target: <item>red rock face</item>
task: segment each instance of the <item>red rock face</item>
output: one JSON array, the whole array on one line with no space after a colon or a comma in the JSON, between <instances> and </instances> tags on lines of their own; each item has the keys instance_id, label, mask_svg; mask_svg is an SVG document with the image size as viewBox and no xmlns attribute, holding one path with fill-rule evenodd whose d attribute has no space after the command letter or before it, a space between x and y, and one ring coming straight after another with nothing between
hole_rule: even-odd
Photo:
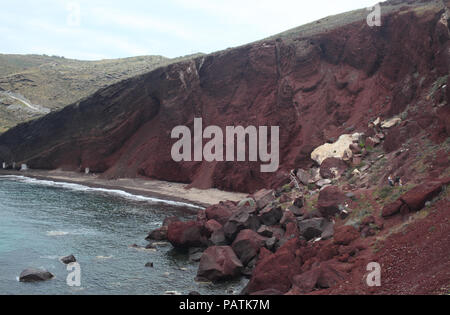
<instances>
[{"instance_id":1,"label":"red rock face","mask_svg":"<svg viewBox=\"0 0 450 315\"><path fill-rule=\"evenodd\" d=\"M124 81L101 90L90 97L41 119L24 124L0 136L0 144L11 150L17 163L27 163L31 168L81 170L88 167L94 172L101 172L105 178L134 177L139 176L177 182L188 183L200 188L214 187L231 191L254 192L259 189L277 187L289 180L287 174L292 169L312 166L310 154L314 148L350 130L365 131L370 120L379 116L388 118L403 111L409 103L417 106L416 117L429 112L431 125L409 124L413 132L403 131L385 142L405 141L424 128L441 141L449 135L449 110L442 109L436 113L431 110L432 102L422 101L438 78L448 75L449 50L448 29L439 23L442 12L423 9L417 17L412 10L383 15L383 28L370 28L363 17L349 24L327 27L326 31L304 35L300 32L267 40L164 67L144 75ZM278 173L260 173L260 163L248 162L174 162L171 157L171 149L176 140L170 139L171 131L175 126L184 125L193 128L194 117L203 118L204 126L280 126L280 168ZM393 148L402 143L391 143Z\"/></svg>"}]
</instances>

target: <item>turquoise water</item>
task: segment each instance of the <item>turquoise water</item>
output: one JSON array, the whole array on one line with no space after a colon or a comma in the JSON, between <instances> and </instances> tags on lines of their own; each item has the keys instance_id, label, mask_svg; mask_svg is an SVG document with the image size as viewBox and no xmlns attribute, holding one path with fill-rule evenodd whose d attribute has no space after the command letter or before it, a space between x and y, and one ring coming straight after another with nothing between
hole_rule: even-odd
<instances>
[{"instance_id":1,"label":"turquoise water","mask_svg":"<svg viewBox=\"0 0 450 315\"><path fill-rule=\"evenodd\" d=\"M149 231L160 226L166 216L177 216L188 220L192 214L183 206L161 203L124 193L93 190L79 185L61 184L24 178L0 176L0 294L164 294L169 291L184 294L195 291L205 294L224 294L234 291L238 293L244 284L243 280L217 285L194 282L198 264L189 262L186 256L173 250L171 246L162 244L155 250L146 250L131 248L131 244L147 245L145 238ZM42 283L28 284L18 282L18 277L25 268L41 268L46 269L55 275L55 279ZM81 267L81 287L71 287L66 284L66 279L70 272L58 259L71 254L75 255ZM147 262L154 262L154 268L145 268Z\"/></svg>"}]
</instances>

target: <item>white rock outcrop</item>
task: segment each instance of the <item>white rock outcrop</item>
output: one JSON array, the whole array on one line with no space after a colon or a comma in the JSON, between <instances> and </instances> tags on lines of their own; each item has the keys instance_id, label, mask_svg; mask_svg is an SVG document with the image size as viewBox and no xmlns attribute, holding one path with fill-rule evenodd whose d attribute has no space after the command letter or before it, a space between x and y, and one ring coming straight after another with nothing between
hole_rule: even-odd
<instances>
[{"instance_id":1,"label":"white rock outcrop","mask_svg":"<svg viewBox=\"0 0 450 315\"><path fill-rule=\"evenodd\" d=\"M363 134L359 133L352 134L354 135L347 134L341 135L339 139L335 142L331 144L327 143L315 149L311 154L311 158L315 161L320 165L328 158L333 158L331 157L338 158L344 160L349 160L353 155L353 154L349 147L354 141L358 141Z\"/></svg>"}]
</instances>

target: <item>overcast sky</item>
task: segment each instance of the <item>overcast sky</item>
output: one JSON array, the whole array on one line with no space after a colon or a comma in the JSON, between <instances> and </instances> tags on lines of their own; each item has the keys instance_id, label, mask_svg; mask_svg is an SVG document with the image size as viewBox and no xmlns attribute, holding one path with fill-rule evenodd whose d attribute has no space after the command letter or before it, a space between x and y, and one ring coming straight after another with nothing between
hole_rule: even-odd
<instances>
[{"instance_id":1,"label":"overcast sky","mask_svg":"<svg viewBox=\"0 0 450 315\"><path fill-rule=\"evenodd\" d=\"M199 52L209 53L261 39L300 25L331 15L361 8L373 6L378 0L157 0L76 0L24 0L18 1L0 0L0 53L39 54L55 55L78 59L89 60L127 57L141 55L159 55L174 57Z\"/></svg>"}]
</instances>

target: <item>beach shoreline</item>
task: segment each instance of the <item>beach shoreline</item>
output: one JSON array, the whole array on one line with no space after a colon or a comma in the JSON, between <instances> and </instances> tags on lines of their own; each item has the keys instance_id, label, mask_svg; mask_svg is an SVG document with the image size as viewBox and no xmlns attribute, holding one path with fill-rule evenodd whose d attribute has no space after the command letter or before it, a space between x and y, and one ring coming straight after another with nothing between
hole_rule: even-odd
<instances>
[{"instance_id":1,"label":"beach shoreline","mask_svg":"<svg viewBox=\"0 0 450 315\"><path fill-rule=\"evenodd\" d=\"M226 201L228 200L236 202L246 198L247 194L222 191L217 189L210 189L204 190L193 188L187 188L189 184L174 183L149 179L135 178L125 178L113 180L103 179L97 174L85 174L74 172L55 170L50 171L40 170L14 171L8 170L0 170L0 175L24 176L38 180L48 180L57 182L83 185L92 188L100 188L114 190L120 190L135 195L141 195L146 197L162 199L162 200L186 203L205 208L212 205L217 204L221 201Z\"/></svg>"}]
</instances>

